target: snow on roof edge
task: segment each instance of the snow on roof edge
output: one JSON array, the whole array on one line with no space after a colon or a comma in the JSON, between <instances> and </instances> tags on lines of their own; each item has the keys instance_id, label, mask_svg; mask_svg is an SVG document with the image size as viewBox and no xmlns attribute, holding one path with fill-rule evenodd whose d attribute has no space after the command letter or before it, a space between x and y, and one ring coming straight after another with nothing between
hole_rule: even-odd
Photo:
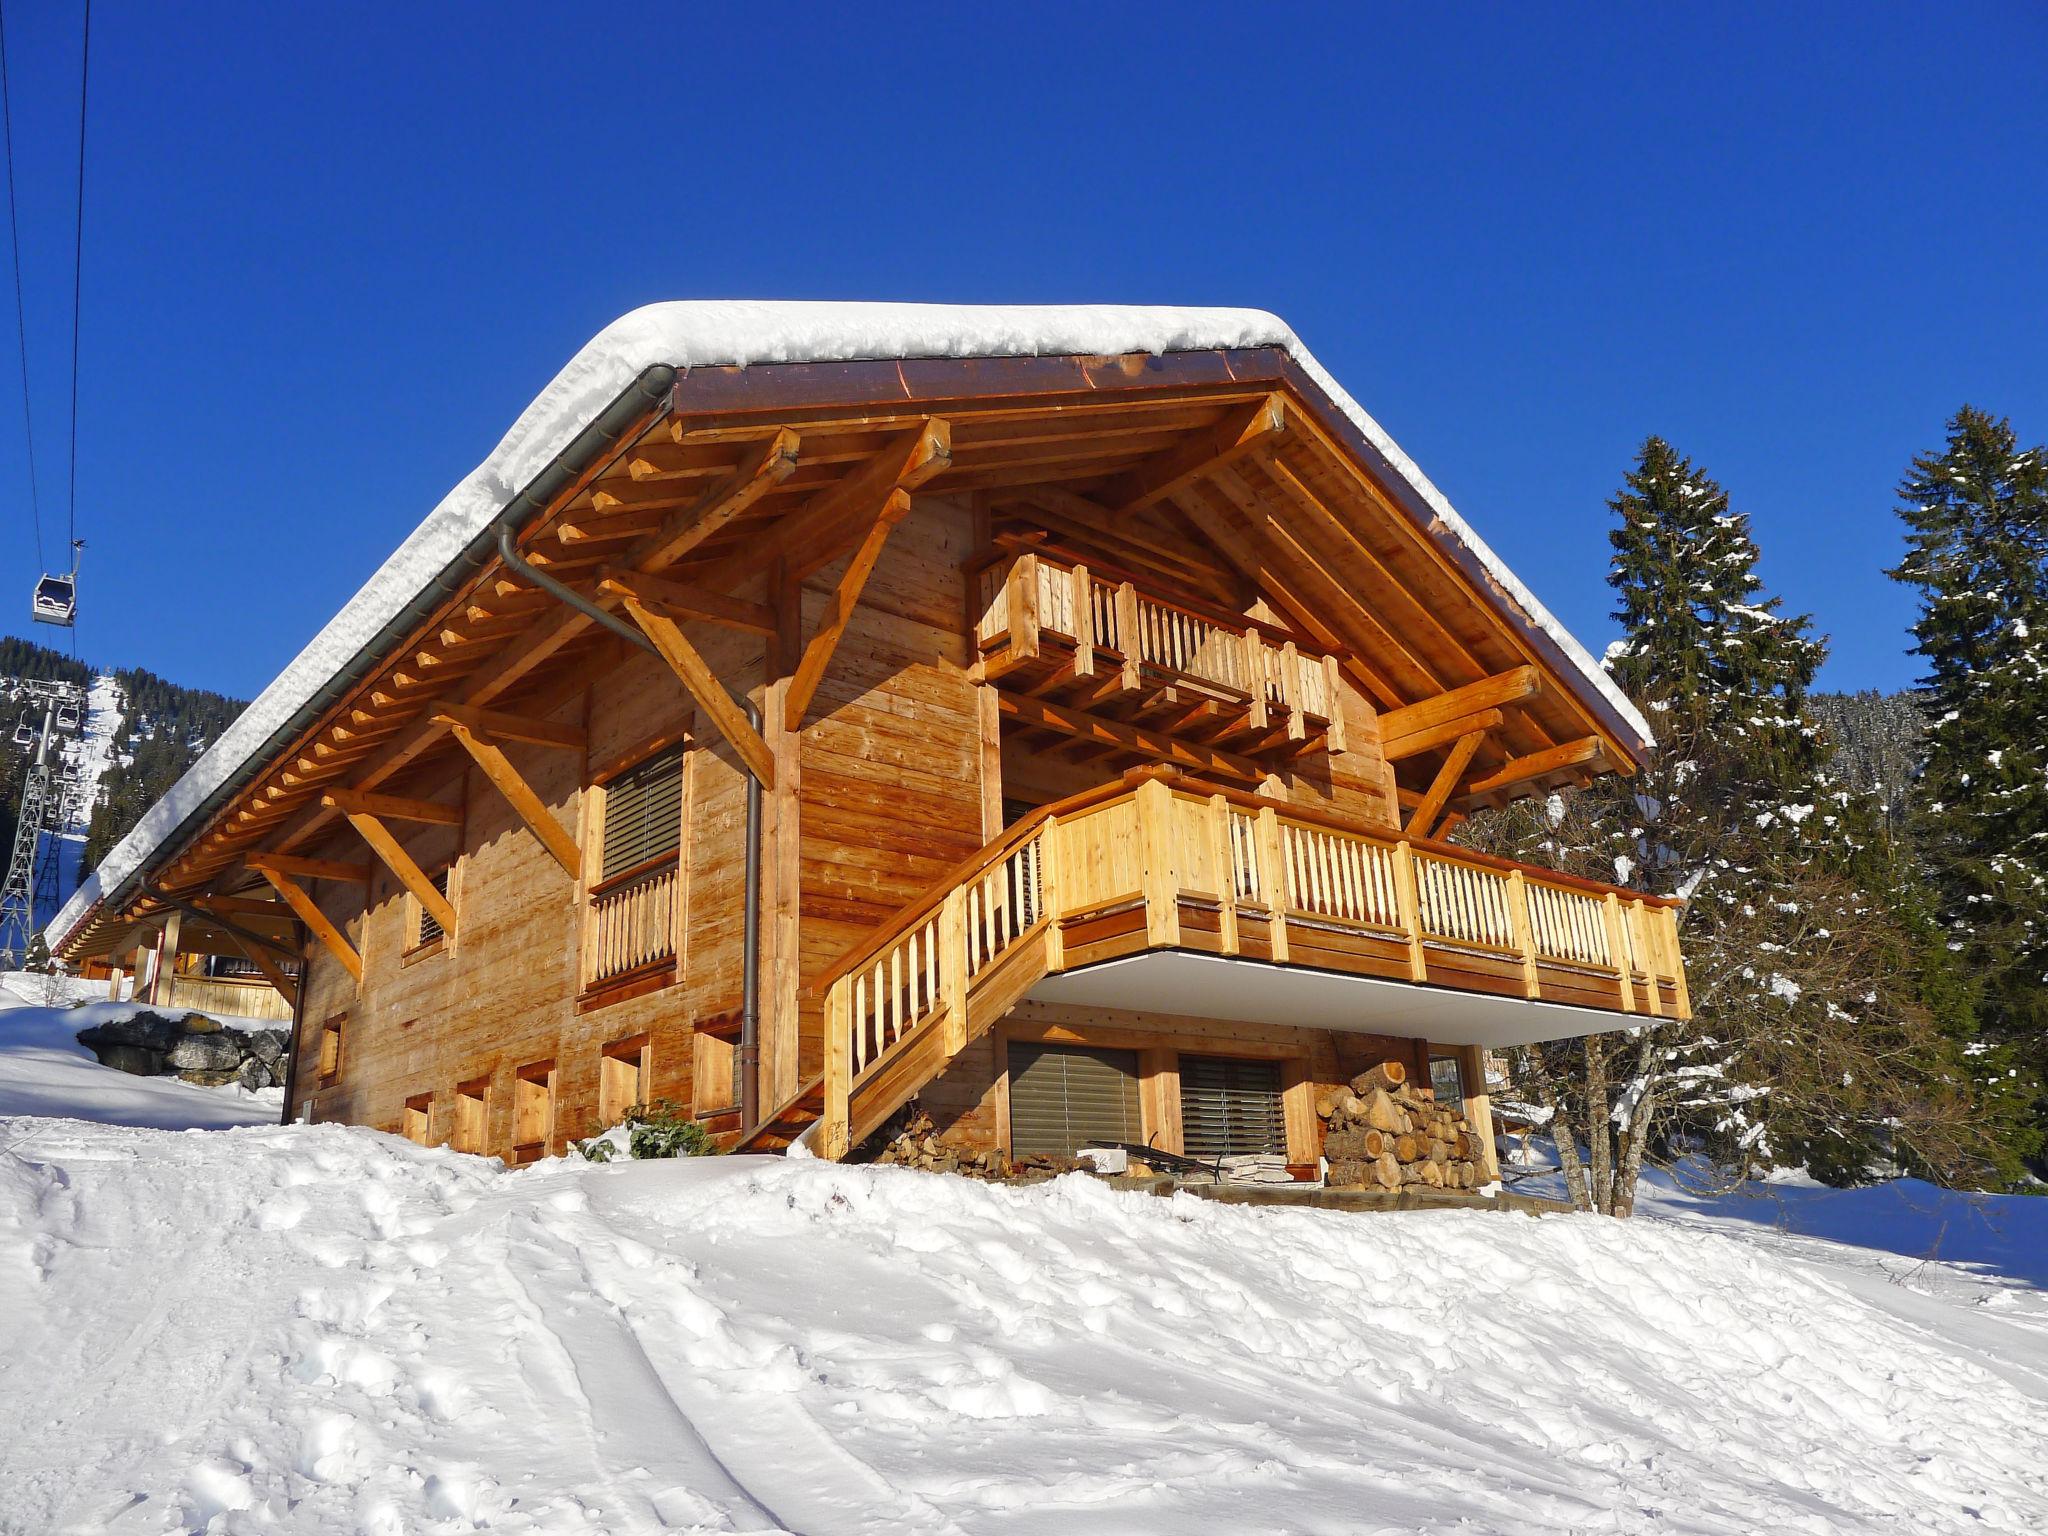
<instances>
[{"instance_id":1,"label":"snow on roof edge","mask_svg":"<svg viewBox=\"0 0 2048 1536\"><path fill-rule=\"evenodd\" d=\"M350 599L90 874L47 928L53 950L66 941L102 898L129 878L368 642L389 623L593 420L651 366L700 367L889 359L1148 354L1269 347L1283 348L1501 587L1646 743L1654 740L1648 724L1595 660L1474 531L1442 493L1276 315L1255 309L1122 306L1008 306L809 302L679 301L648 305L616 320L585 345L526 408L491 453L446 495Z\"/></svg>"}]
</instances>

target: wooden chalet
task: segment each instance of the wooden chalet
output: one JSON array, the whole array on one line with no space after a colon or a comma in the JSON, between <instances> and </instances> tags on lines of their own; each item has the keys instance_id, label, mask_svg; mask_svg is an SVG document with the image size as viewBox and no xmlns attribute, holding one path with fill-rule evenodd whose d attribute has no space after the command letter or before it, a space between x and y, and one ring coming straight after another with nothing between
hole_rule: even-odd
<instances>
[{"instance_id":1,"label":"wooden chalet","mask_svg":"<svg viewBox=\"0 0 2048 1536\"><path fill-rule=\"evenodd\" d=\"M58 954L185 976L181 955L229 955L287 999L297 1024L287 1115L358 1123L517 1162L555 1152L653 1098L681 1104L730 1145L847 1154L913 1098L962 1151L1065 1152L1094 1137L1201 1155L1276 1151L1307 1175L1322 1151L1315 1095L1387 1060L1486 1123L1480 1051L1688 1012L1673 909L1657 898L1471 852L1446 839L1471 810L1638 766L1650 735L1624 699L1277 321L1247 312L993 311L858 305L884 339L840 340L832 309L673 305L642 312L598 340L521 423L522 479L487 464L454 543L434 518L415 536L454 556L395 561L280 684L133 836L51 929Z\"/></svg>"}]
</instances>

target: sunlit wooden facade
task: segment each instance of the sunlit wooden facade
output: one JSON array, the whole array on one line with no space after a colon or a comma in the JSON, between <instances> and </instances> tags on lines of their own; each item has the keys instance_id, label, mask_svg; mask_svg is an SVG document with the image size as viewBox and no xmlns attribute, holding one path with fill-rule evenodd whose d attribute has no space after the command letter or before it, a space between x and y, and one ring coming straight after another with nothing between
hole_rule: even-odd
<instances>
[{"instance_id":1,"label":"sunlit wooden facade","mask_svg":"<svg viewBox=\"0 0 2048 1536\"><path fill-rule=\"evenodd\" d=\"M1672 910L1657 900L1479 856L1445 840L1472 809L1635 767L1647 744L1281 349L1143 356L781 364L677 373L521 522L511 562L493 558L368 661L359 679L64 943L71 958L197 949L248 956L296 1009L290 1115L356 1122L517 1161L549 1153L654 1097L681 1104L731 1144L772 1149L800 1132L840 1156L914 1096L959 1146L1012 1148L1016 1063L1064 1049L1137 1105L1130 1139L1181 1150L1183 1061L1265 1063L1242 1092L1275 1094L1289 1163L1316 1163L1315 1091L1392 1056L1477 1100L1485 1045L1608 1028L1688 1008ZM746 922L750 842L759 904Z\"/></svg>"}]
</instances>

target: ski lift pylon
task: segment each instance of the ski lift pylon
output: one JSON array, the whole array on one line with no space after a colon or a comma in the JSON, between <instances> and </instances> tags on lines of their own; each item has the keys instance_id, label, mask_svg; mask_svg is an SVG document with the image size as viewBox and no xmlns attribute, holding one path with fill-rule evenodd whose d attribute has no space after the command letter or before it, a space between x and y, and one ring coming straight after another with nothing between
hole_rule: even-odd
<instances>
[{"instance_id":1,"label":"ski lift pylon","mask_svg":"<svg viewBox=\"0 0 2048 1536\"><path fill-rule=\"evenodd\" d=\"M73 563L70 573L46 573L36 582L32 596L32 616L35 621L68 628L74 626L76 610L76 582L80 551L84 545L83 540L74 540L72 545Z\"/></svg>"}]
</instances>

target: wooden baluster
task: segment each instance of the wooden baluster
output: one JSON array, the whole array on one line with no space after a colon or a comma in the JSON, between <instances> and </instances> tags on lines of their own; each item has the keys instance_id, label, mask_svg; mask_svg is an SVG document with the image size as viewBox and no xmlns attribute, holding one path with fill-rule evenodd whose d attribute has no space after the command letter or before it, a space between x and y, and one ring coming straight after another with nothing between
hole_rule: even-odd
<instances>
[{"instance_id":1,"label":"wooden baluster","mask_svg":"<svg viewBox=\"0 0 2048 1536\"><path fill-rule=\"evenodd\" d=\"M1301 702L1300 663L1296 644L1291 639L1283 643L1280 656L1283 693L1289 712L1286 735L1291 740L1300 740L1306 736L1306 725Z\"/></svg>"},{"instance_id":2,"label":"wooden baluster","mask_svg":"<svg viewBox=\"0 0 2048 1536\"><path fill-rule=\"evenodd\" d=\"M1129 582L1123 582L1116 588L1115 609L1122 661L1121 686L1126 692L1140 687L1142 664L1139 607L1135 587Z\"/></svg>"},{"instance_id":3,"label":"wooden baluster","mask_svg":"<svg viewBox=\"0 0 2048 1536\"><path fill-rule=\"evenodd\" d=\"M1074 567L1070 575L1075 645L1074 672L1076 677L1092 677L1095 671L1094 658L1095 628L1092 597L1093 585L1088 566L1082 564Z\"/></svg>"},{"instance_id":4,"label":"wooden baluster","mask_svg":"<svg viewBox=\"0 0 2048 1536\"><path fill-rule=\"evenodd\" d=\"M821 1157L834 1160L844 1157L849 1149L849 1106L851 1079L854 1071L850 1059L851 1036L853 1024L852 993L848 977L842 977L828 990L823 1021L823 1070L821 1118L814 1148Z\"/></svg>"},{"instance_id":5,"label":"wooden baluster","mask_svg":"<svg viewBox=\"0 0 2048 1536\"><path fill-rule=\"evenodd\" d=\"M864 969L853 979L852 1006L849 1025L854 1037L850 1040L852 1069L857 1072L865 1067L867 1060L867 1021L868 1015L867 974Z\"/></svg>"},{"instance_id":6,"label":"wooden baluster","mask_svg":"<svg viewBox=\"0 0 2048 1536\"><path fill-rule=\"evenodd\" d=\"M1408 936L1410 977L1412 981L1427 982L1427 956L1423 938L1420 893L1414 850L1405 839L1394 844L1392 857L1396 881L1397 903L1401 925Z\"/></svg>"},{"instance_id":7,"label":"wooden baluster","mask_svg":"<svg viewBox=\"0 0 2048 1536\"><path fill-rule=\"evenodd\" d=\"M1064 969L1064 942L1061 915L1065 898L1062 891L1069 842L1057 817L1048 817L1039 834L1039 916L1044 925L1043 950L1047 972L1056 974Z\"/></svg>"},{"instance_id":8,"label":"wooden baluster","mask_svg":"<svg viewBox=\"0 0 2048 1536\"><path fill-rule=\"evenodd\" d=\"M1270 720L1267 692L1265 647L1257 626L1247 628L1244 646L1245 659L1248 670L1246 689L1250 696L1248 724L1253 730L1262 732L1268 728Z\"/></svg>"},{"instance_id":9,"label":"wooden baluster","mask_svg":"<svg viewBox=\"0 0 2048 1536\"><path fill-rule=\"evenodd\" d=\"M1219 901L1219 942L1223 955L1237 955L1240 951L1237 914L1238 885L1233 845L1232 810L1229 801L1221 793L1210 796L1207 821L1212 859L1215 867Z\"/></svg>"}]
</instances>

